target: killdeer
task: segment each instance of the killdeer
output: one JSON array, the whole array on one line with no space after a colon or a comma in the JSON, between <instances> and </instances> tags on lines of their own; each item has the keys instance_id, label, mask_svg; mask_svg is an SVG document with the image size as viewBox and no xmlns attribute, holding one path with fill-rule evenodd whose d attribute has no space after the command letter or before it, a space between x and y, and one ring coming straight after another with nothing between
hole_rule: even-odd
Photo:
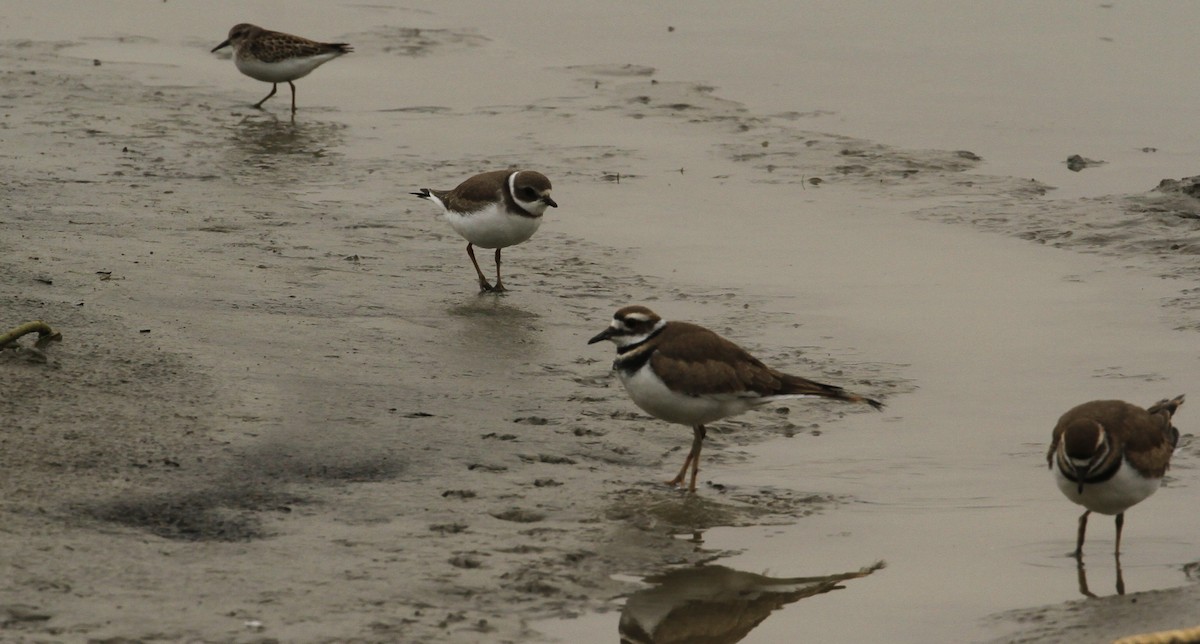
<instances>
[{"instance_id":1,"label":"killdeer","mask_svg":"<svg viewBox=\"0 0 1200 644\"><path fill-rule=\"evenodd\" d=\"M731 644L741 641L774 611L798 600L845 588L842 582L867 576L885 566L882 561L859 571L815 577L775 578L715 565L682 568L646 578L653 586L630 594L622 610L618 627L621 644L650 644L670 642L703 642L707 644Z\"/></svg>"},{"instance_id":2,"label":"killdeer","mask_svg":"<svg viewBox=\"0 0 1200 644\"><path fill-rule=\"evenodd\" d=\"M618 356L612 365L631 398L644 411L661 420L691 426L693 430L692 447L678 475L667 484L680 485L691 465L690 492L695 492L702 443L706 433L705 424L739 414L767 403L792 398L821 397L866 404L881 410L883 403L847 391L842 388L783 373L765 365L736 344L701 326L684 322L668 322L646 307L635 305L619 309L606 329L589 340L589 344L609 340L616 344Z\"/></svg>"},{"instance_id":3,"label":"killdeer","mask_svg":"<svg viewBox=\"0 0 1200 644\"><path fill-rule=\"evenodd\" d=\"M501 249L527 241L540 227L545 209L558 206L550 196L551 188L550 180L540 172L525 170L503 170L483 173L469 178L452 190L435 190L426 188L410 194L432 201L443 209L445 218L456 232L468 241L467 252L476 270L481 292L501 292L506 290L500 279ZM495 250L496 282L494 286L488 282L480 268L474 253L474 246Z\"/></svg>"},{"instance_id":4,"label":"killdeer","mask_svg":"<svg viewBox=\"0 0 1200 644\"><path fill-rule=\"evenodd\" d=\"M227 46L233 45L235 66L244 74L257 80L273 83L273 87L269 94L253 106L261 110L264 102L276 94L278 82L288 82L292 92L291 112L296 113L294 81L307 75L322 64L347 53L351 53L353 49L348 43L322 43L289 34L267 30L252 24L244 23L233 26L226 40L210 51L215 52Z\"/></svg>"},{"instance_id":5,"label":"killdeer","mask_svg":"<svg viewBox=\"0 0 1200 644\"><path fill-rule=\"evenodd\" d=\"M1079 518L1075 557L1081 559L1088 517L1091 512L1115 516L1116 538L1114 553L1119 555L1125 511L1153 494L1159 487L1179 438L1179 432L1172 424L1172 417L1184 401L1184 395L1169 400L1164 399L1146 409L1118 400L1091 401L1077 406L1062 415L1053 432L1047 460L1059 488L1067 498L1087 509Z\"/></svg>"}]
</instances>

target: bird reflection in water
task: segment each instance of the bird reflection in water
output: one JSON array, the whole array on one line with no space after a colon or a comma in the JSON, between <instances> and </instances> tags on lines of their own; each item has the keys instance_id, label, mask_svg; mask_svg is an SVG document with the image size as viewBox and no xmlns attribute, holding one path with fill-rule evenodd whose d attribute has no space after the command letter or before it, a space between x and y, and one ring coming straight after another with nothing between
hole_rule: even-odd
<instances>
[{"instance_id":1,"label":"bird reflection in water","mask_svg":"<svg viewBox=\"0 0 1200 644\"><path fill-rule=\"evenodd\" d=\"M295 156L309 160L330 156L332 150L342 146L346 127L344 123L315 121L299 123L281 120L273 115L256 115L248 115L239 122L228 127L233 148L251 161L262 157Z\"/></svg>"},{"instance_id":2,"label":"bird reflection in water","mask_svg":"<svg viewBox=\"0 0 1200 644\"><path fill-rule=\"evenodd\" d=\"M721 565L708 565L681 569L644 579L654 585L629 596L622 611L619 625L620 643L625 644L682 644L686 643L729 644L741 641L776 609L798 600L842 588L840 582L866 576L884 567L883 561L854 572L815 577L779 578L739 571Z\"/></svg>"},{"instance_id":3,"label":"bird reflection in water","mask_svg":"<svg viewBox=\"0 0 1200 644\"><path fill-rule=\"evenodd\" d=\"M1098 596L1089 589L1086 571L1082 556L1076 558L1079 592L1083 595L1090 598L1095 598ZM1125 595L1125 586L1119 554L1114 556L1115 570L1115 589L1117 595Z\"/></svg>"}]
</instances>

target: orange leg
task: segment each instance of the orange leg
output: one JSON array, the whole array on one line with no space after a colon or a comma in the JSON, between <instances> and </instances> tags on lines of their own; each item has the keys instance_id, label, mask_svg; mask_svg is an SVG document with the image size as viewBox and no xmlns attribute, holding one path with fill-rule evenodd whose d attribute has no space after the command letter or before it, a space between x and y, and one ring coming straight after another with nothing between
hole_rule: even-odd
<instances>
[{"instance_id":1,"label":"orange leg","mask_svg":"<svg viewBox=\"0 0 1200 644\"><path fill-rule=\"evenodd\" d=\"M689 492L694 493L696 490L696 483L698 472L702 443L706 434L706 430L703 425L693 427L694 436L692 446L683 466L675 478L667 483L673 486L677 486L682 483L686 475L689 465L691 466L691 478L689 488Z\"/></svg>"}]
</instances>

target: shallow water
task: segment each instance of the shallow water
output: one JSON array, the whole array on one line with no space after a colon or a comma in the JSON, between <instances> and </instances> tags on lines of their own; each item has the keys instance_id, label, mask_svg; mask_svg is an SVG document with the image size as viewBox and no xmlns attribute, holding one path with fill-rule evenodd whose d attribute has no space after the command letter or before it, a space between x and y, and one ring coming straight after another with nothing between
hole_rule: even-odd
<instances>
[{"instance_id":1,"label":"shallow water","mask_svg":"<svg viewBox=\"0 0 1200 644\"><path fill-rule=\"evenodd\" d=\"M267 292L228 295L242 305L328 311L376 339L442 348L415 357L421 377L443 369L468 376L479 397L452 403L481 411L510 397L508 374L541 370L603 382L610 351L583 345L585 327L602 327L610 307L645 298L660 314L710 325L776 364L820 367L818 375L872 393L872 380L894 391L883 414L852 414L790 437L743 445L736 429L775 418L755 412L714 431L702 476L730 489L783 489L840 500L793 524L701 530L704 549L737 552L719 562L738 570L782 577L831 575L885 560L888 568L776 611L742 641L824 640L918 642L1001 638L1012 626L988 616L1006 610L1079 598L1072 548L1077 510L1056 492L1045 466L1044 449L1057 414L1083 400L1118 396L1141 404L1186 391L1197 375L1193 334L1173 330L1161 305L1192 280L1164 280L1154 255L1098 258L912 217L926 209L990 209L990 199L1021 204L1010 184L981 175L1008 175L1056 186L1047 196L1065 200L1147 190L1163 178L1193 174L1200 88L1189 80L1185 5L974 4L912 1L892 4L763 2L750 11L685 3L507 3L502 16L480 3L302 4L284 14L281 3L111 3L86 21L66 20L77 4L51 2L12 12L2 37L71 41L65 54L117 66L150 88L195 87L216 110L148 140L187 151L197 174L205 163L258 169L233 176L252 190L281 190L306 208L304 222L261 213L304 244L289 246L220 212L210 212L209 233L246 234L246 243L308 265L284 280L304 302ZM496 303L474 298L460 242L406 192L511 163L546 169L561 205L534 240L505 254L517 291ZM1180 566L1194 559L1191 453L1181 453L1166 487L1127 516L1122 570L1129 593L1187 584ZM329 40L350 40L359 51L298 82L300 114L288 119L286 87L259 113L246 109L267 91L207 50L242 20ZM323 366L382 389L369 410L340 408L338 395L313 383L300 397L312 417L369 418L391 403L388 366L364 358L364 366ZM544 635L572 642L613 642L620 599L611 612L533 624ZM1113 592L1111 520L1092 520L1086 557L1089 586L1099 595ZM521 414L570 417L589 403L547 385L545 402L521 398ZM863 177L830 171L844 149L870 147L851 136L900 148L871 151ZM427 410L462 387L461 382L407 382ZM574 275L588 288L555 294L566 316L520 294L557 286ZM984 157L964 182L951 156L933 150L968 150ZM687 430L642 418L645 431L687 442ZM1074 174L1062 162L1075 152L1109 163ZM609 574L626 581L659 571L613 567ZM344 440L372 450L371 432L350 430ZM807 429L805 405L795 404L787 418ZM653 67L652 84L624 64ZM332 272L359 272L360 281L336 282ZM272 360L289 365L287 351L271 347ZM441 241L437 247L405 245L411 239ZM323 257L366 259L329 266ZM639 472L660 476L653 461Z\"/></svg>"}]
</instances>

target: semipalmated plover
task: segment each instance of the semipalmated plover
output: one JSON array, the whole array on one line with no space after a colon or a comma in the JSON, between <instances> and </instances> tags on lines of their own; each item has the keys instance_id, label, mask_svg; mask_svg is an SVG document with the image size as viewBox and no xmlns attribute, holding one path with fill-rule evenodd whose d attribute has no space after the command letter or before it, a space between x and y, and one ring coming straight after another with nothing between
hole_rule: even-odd
<instances>
[{"instance_id":1,"label":"semipalmated plover","mask_svg":"<svg viewBox=\"0 0 1200 644\"><path fill-rule=\"evenodd\" d=\"M1146 409L1118 400L1091 401L1077 406L1062 415L1053 432L1047 460L1059 488L1067 498L1087 509L1079 518L1075 558L1081 558L1088 516L1092 512L1115 516L1116 534L1114 552L1119 555L1125 511L1154 493L1159 487L1179 438L1179 432L1172 424L1172 416L1184 402L1184 395L1171 399L1164 399Z\"/></svg>"},{"instance_id":2,"label":"semipalmated plover","mask_svg":"<svg viewBox=\"0 0 1200 644\"><path fill-rule=\"evenodd\" d=\"M690 464L692 470L689 491L695 492L702 443L706 433L705 424L739 414L767 403L793 398L820 397L867 404L881 410L882 403L834 386L783 373L767 366L734 343L703 327L685 322L667 322L645 306L623 307L615 313L609 327L589 340L589 344L609 340L616 344L618 356L612 365L635 404L654 417L670 422L692 426L694 435L692 446L683 467L669 485L681 485Z\"/></svg>"},{"instance_id":3,"label":"semipalmated plover","mask_svg":"<svg viewBox=\"0 0 1200 644\"><path fill-rule=\"evenodd\" d=\"M540 172L525 170L502 170L483 173L469 178L451 190L422 189L411 194L432 201L443 209L445 218L456 232L468 241L467 252L476 270L481 291L501 292L505 290L500 276L501 249L527 241L541 226L543 214L548 207L557 207L557 203L550 197L551 181ZM494 286L488 282L480 268L474 253L474 246L495 250L496 282Z\"/></svg>"},{"instance_id":4,"label":"semipalmated plover","mask_svg":"<svg viewBox=\"0 0 1200 644\"><path fill-rule=\"evenodd\" d=\"M269 94L253 106L261 110L264 102L276 94L278 82L288 82L292 92L292 114L296 111L294 81L307 75L322 64L354 50L348 43L324 43L285 33L267 30L252 24L243 23L233 26L226 40L210 51L215 52L227 46L233 45L235 66L244 74L257 80L273 83L273 87Z\"/></svg>"}]
</instances>

